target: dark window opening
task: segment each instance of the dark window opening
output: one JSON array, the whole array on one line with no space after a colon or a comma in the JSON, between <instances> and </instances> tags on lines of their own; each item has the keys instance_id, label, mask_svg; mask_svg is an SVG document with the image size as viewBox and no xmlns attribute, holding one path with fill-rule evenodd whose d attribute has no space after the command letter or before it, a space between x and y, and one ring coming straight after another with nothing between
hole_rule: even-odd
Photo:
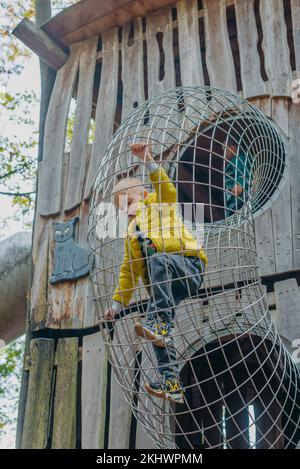
<instances>
[{"instance_id":1,"label":"dark window opening","mask_svg":"<svg viewBox=\"0 0 300 469\"><path fill-rule=\"evenodd\" d=\"M144 82L144 91L145 99L147 102L148 98L148 82L147 63L147 44L145 39L143 42L143 64Z\"/></svg>"},{"instance_id":2,"label":"dark window opening","mask_svg":"<svg viewBox=\"0 0 300 469\"><path fill-rule=\"evenodd\" d=\"M98 38L97 51L102 51L102 34L100 34Z\"/></svg>"},{"instance_id":3,"label":"dark window opening","mask_svg":"<svg viewBox=\"0 0 300 469\"><path fill-rule=\"evenodd\" d=\"M287 37L290 54L290 61L292 70L295 71L296 69L295 48L294 44L293 27L293 23L291 7L291 1L289 0L283 0L285 19L287 30Z\"/></svg>"},{"instance_id":4,"label":"dark window opening","mask_svg":"<svg viewBox=\"0 0 300 469\"><path fill-rule=\"evenodd\" d=\"M172 7L171 11L172 15L172 20L173 22L177 20L177 9L176 7Z\"/></svg>"},{"instance_id":5,"label":"dark window opening","mask_svg":"<svg viewBox=\"0 0 300 469\"><path fill-rule=\"evenodd\" d=\"M123 83L121 78L122 74L122 62L121 49L119 52L118 77L117 98L117 102L114 120L114 126L113 131L115 132L121 123L122 116L123 96Z\"/></svg>"},{"instance_id":6,"label":"dark window opening","mask_svg":"<svg viewBox=\"0 0 300 469\"><path fill-rule=\"evenodd\" d=\"M176 28L173 28L173 47L174 57L175 75L176 87L180 87L182 86L181 77L181 71L180 60L179 47L178 30L177 26Z\"/></svg>"},{"instance_id":7,"label":"dark window opening","mask_svg":"<svg viewBox=\"0 0 300 469\"><path fill-rule=\"evenodd\" d=\"M229 337L210 343L197 352L185 366L180 375L186 390L185 396L188 404L175 406L176 417L171 417L177 446L181 449L189 448L244 449L252 448L261 449L272 447L278 449L292 446L289 440L298 441L300 430L296 428L293 418L288 424L289 409L295 407L295 400L299 402L299 391L297 391L297 382L293 384L287 396L284 371L278 364L279 351L269 341L253 335L238 338L234 341Z\"/></svg>"},{"instance_id":8,"label":"dark window opening","mask_svg":"<svg viewBox=\"0 0 300 469\"><path fill-rule=\"evenodd\" d=\"M254 5L255 16L257 28L258 36L258 42L257 47L260 59L261 70L261 74L263 81L267 82L269 80L265 67L265 60L263 51L262 47L263 37L263 33L261 20L260 13L260 0L255 0Z\"/></svg>"},{"instance_id":9,"label":"dark window opening","mask_svg":"<svg viewBox=\"0 0 300 469\"><path fill-rule=\"evenodd\" d=\"M134 22L132 21L130 21L130 23L127 42L128 47L132 46L134 43Z\"/></svg>"},{"instance_id":10,"label":"dark window opening","mask_svg":"<svg viewBox=\"0 0 300 469\"><path fill-rule=\"evenodd\" d=\"M277 189L282 179L285 166L285 150L282 140L274 129L262 126L255 122L250 117L238 118L230 114L228 110L223 117L221 112L216 121L198 130L196 139L190 142L179 158L177 170L178 196L180 203L204 204L204 223L214 223L225 219L226 189L225 168L227 163L223 145L229 146L228 139L236 143L237 150L236 155L242 155L246 162L247 168L241 165L236 174L240 176L241 184L245 184L245 191L238 202L239 206L236 210L240 209L249 198L251 193L252 212L259 210L272 196Z\"/></svg>"},{"instance_id":11,"label":"dark window opening","mask_svg":"<svg viewBox=\"0 0 300 469\"><path fill-rule=\"evenodd\" d=\"M237 84L237 90L240 91L242 90L241 67L240 58L240 54L238 40L237 26L236 19L235 7L236 6L232 5L227 7L226 11L227 15L227 25L230 44L234 62L236 80Z\"/></svg>"},{"instance_id":12,"label":"dark window opening","mask_svg":"<svg viewBox=\"0 0 300 469\"><path fill-rule=\"evenodd\" d=\"M164 79L165 75L165 53L163 47L163 38L164 34L162 32L158 32L156 35L157 44L158 44L160 58L159 73L158 80L161 81Z\"/></svg>"},{"instance_id":13,"label":"dark window opening","mask_svg":"<svg viewBox=\"0 0 300 469\"><path fill-rule=\"evenodd\" d=\"M205 27L204 18L200 16L199 21L199 31L200 41L201 57L203 72L204 79L204 83L206 86L210 86L210 80L206 62L206 57L205 36Z\"/></svg>"}]
</instances>

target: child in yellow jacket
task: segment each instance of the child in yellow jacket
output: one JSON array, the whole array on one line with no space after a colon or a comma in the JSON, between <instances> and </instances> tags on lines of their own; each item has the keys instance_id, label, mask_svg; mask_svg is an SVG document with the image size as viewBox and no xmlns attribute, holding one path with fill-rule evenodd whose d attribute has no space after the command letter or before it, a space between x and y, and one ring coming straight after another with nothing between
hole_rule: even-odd
<instances>
[{"instance_id":1,"label":"child in yellow jacket","mask_svg":"<svg viewBox=\"0 0 300 469\"><path fill-rule=\"evenodd\" d=\"M128 305L140 277L150 290L150 298L147 308L147 318L136 323L135 330L137 335L152 342L161 378L158 382L146 383L146 389L152 395L178 403L183 403L183 395L180 381L173 336L174 328L174 307L187 297L195 295L201 286L207 258L203 248L199 248L196 240L185 226L177 213L177 195L175 187L165 172L153 159L148 146L143 143L131 144L132 153L145 162L148 167L150 180L154 186L155 192L149 194L144 191L141 180L134 178L125 178L114 187L114 201L116 206L127 213L129 221L124 257L120 270L119 283L113 296L112 306L104 313L105 320L111 320Z\"/></svg>"}]
</instances>

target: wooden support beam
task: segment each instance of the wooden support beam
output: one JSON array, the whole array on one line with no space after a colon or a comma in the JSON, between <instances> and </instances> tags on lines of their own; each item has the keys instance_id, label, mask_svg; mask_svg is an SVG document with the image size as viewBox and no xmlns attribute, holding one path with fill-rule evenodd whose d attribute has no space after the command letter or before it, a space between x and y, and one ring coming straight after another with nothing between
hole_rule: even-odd
<instances>
[{"instance_id":1,"label":"wooden support beam","mask_svg":"<svg viewBox=\"0 0 300 469\"><path fill-rule=\"evenodd\" d=\"M52 381L54 361L54 340L50 339L33 339L30 344L30 363L29 380L26 409L24 423L22 445L22 449L44 449L47 445L50 411L50 400L52 388Z\"/></svg>"},{"instance_id":2,"label":"wooden support beam","mask_svg":"<svg viewBox=\"0 0 300 469\"><path fill-rule=\"evenodd\" d=\"M16 27L13 31L13 34L19 39L35 53L52 69L57 70L63 66L68 61L68 54L52 39L32 22L25 17Z\"/></svg>"},{"instance_id":3,"label":"wooden support beam","mask_svg":"<svg viewBox=\"0 0 300 469\"><path fill-rule=\"evenodd\" d=\"M47 113L52 91L54 84L56 76L56 71L47 66L40 58L41 91L40 111L39 126L39 134L38 157L38 161L42 161L45 122ZM36 26L38 27L50 19L52 15L51 10L51 0L35 0L36 14Z\"/></svg>"}]
</instances>

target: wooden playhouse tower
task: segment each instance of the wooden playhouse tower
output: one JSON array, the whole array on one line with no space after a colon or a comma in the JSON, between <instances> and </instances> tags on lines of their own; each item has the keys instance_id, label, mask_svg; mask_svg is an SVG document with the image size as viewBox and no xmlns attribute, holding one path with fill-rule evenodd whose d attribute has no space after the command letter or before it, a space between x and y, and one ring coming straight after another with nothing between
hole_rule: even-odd
<instances>
[{"instance_id":1,"label":"wooden playhouse tower","mask_svg":"<svg viewBox=\"0 0 300 469\"><path fill-rule=\"evenodd\" d=\"M287 165L281 186L266 207L262 207L255 217L258 261L272 311L280 333L286 345L293 351L293 340L300 337L300 293L298 284L300 263L300 189L299 185L300 105L293 101L293 84L300 74L300 0L117 0L113 2L102 0L84 0L61 12L37 28L25 21L18 26L16 34L36 51L54 72L43 65L48 85L43 94L45 122L42 118L38 170L38 187L32 251L32 271L28 307L27 335L18 424L18 446L24 448L149 448L155 445L140 427L123 397L109 365L98 326L90 288L86 259L89 207L94 178L107 143L119 125L139 104L162 91L173 87L204 84L219 87L239 94L264 111L278 126L287 147ZM72 255L75 243L81 259L80 266L66 278L61 278L61 269L56 265L57 251L61 236L71 237L65 256ZM66 130L71 101L76 109L71 147L66 151ZM91 126L95 126L92 142L87 141Z\"/></svg>"}]
</instances>

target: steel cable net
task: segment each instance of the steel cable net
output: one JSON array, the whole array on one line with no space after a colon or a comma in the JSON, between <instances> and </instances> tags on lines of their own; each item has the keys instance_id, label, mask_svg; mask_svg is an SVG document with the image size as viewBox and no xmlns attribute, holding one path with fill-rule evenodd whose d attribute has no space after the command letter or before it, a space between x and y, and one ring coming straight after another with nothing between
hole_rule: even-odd
<instances>
[{"instance_id":1,"label":"steel cable net","mask_svg":"<svg viewBox=\"0 0 300 469\"><path fill-rule=\"evenodd\" d=\"M270 204L284 177L285 149L279 133L274 124L258 109L240 97L226 91L209 87L187 87L172 89L150 99L138 107L119 127L107 147L95 181L89 225L89 240L94 261L91 277L94 299L108 356L117 380L137 420L160 448L287 448L296 446L299 439L299 374L272 321L265 290L261 284L256 257L253 214ZM110 231L118 225L114 206L115 186L121 179L134 176L136 185L143 191L153 192L149 177L147 164L133 156L128 145L141 141L147 143L158 165L164 168L176 188L179 208L186 204L191 208L190 227L195 237L202 240L208 259L203 282L198 292L174 304L175 326L172 336L183 390L184 405L156 398L147 392L145 384L160 379L152 342L137 336L134 329L135 323L145 316L152 285L137 284L129 304L110 322L104 321L104 312L111 304L113 293L118 284L124 249L124 233ZM199 223L194 209L202 206L203 222ZM233 196L232 187L237 183L243 189ZM230 147L234 155L229 164ZM130 251L130 263L135 262ZM145 265L150 259L144 258Z\"/></svg>"}]
</instances>

